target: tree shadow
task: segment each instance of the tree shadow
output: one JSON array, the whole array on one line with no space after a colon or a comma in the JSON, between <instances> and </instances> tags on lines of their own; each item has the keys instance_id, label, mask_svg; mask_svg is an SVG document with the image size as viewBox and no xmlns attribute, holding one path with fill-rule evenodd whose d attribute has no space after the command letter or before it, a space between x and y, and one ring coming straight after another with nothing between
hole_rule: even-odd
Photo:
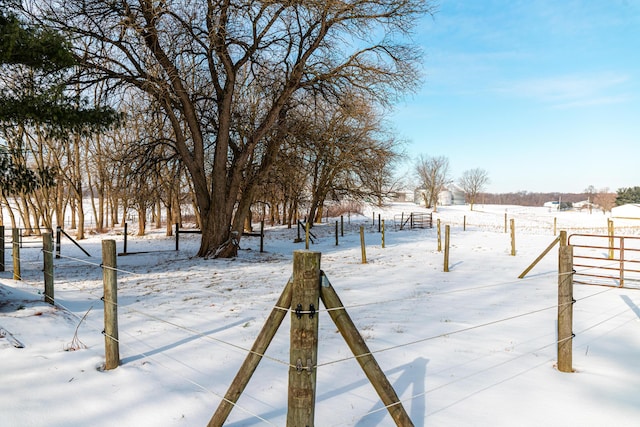
<instances>
[{"instance_id":1,"label":"tree shadow","mask_svg":"<svg viewBox=\"0 0 640 427\"><path fill-rule=\"evenodd\" d=\"M429 359L421 358L417 358L411 363L394 370L403 370L402 375L394 382L394 389L399 396L411 387L411 396L424 396L425 390L426 366ZM370 409L368 414L359 420L354 427L370 427L382 423L388 412L380 401ZM409 417L413 422L415 427L423 427L426 411L425 398L420 399L416 398L411 401Z\"/></svg>"},{"instance_id":2,"label":"tree shadow","mask_svg":"<svg viewBox=\"0 0 640 427\"><path fill-rule=\"evenodd\" d=\"M397 372L402 372L401 376L394 382L393 387L398 395L412 386L412 396L423 396L425 392L426 365L429 359L417 358L412 362L396 367L385 372L388 376ZM388 413L383 404L379 402L371 408L368 414L361 418L355 425L359 427L368 427L377 425L384 421ZM369 383L367 377L336 389L321 394L316 397L316 402L322 401L333 398L357 389ZM425 399L412 399L411 408L408 415L416 427L423 427L426 411ZM248 426L263 423L259 418L251 417L224 425L228 427L237 427ZM286 415L288 408L279 408L258 415L264 419L268 419Z\"/></svg>"},{"instance_id":3,"label":"tree shadow","mask_svg":"<svg viewBox=\"0 0 640 427\"><path fill-rule=\"evenodd\" d=\"M640 308L626 295L622 295L621 297L623 300L631 309L636 315L639 319L640 317Z\"/></svg>"}]
</instances>

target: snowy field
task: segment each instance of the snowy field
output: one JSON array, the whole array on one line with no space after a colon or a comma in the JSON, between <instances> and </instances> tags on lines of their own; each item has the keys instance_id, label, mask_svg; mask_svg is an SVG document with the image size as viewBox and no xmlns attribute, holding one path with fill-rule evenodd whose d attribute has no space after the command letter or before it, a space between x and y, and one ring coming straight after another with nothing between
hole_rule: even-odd
<instances>
[{"instance_id":1,"label":"snowy field","mask_svg":"<svg viewBox=\"0 0 640 427\"><path fill-rule=\"evenodd\" d=\"M451 227L450 272L443 272L443 253L437 251L436 229L398 231L392 219L401 213L424 211L412 204L397 204L385 210L369 209L361 216L345 217L345 234L335 246L335 218L312 229L318 238L311 250L322 252L322 267L416 426L640 426L640 293L638 289L575 285L573 374L556 371L557 246L523 280L516 277L554 240L554 227L573 233L606 233L608 217L599 212L555 212L548 209L510 206L443 207L433 216ZM232 260L205 260L193 257L199 246L199 235L181 235L179 252L161 230L141 238L129 236L128 252L146 252L118 257L118 305L121 366L108 372L99 369L104 362L101 239L115 239L121 252L123 235L93 236L80 243L92 256L88 257L67 240L62 241L62 257L55 260L55 308L43 302L42 252L36 243L21 248L23 281L12 281L11 252L7 244L6 271L0 274L0 325L25 347L13 347L9 334L0 339L0 426L42 427L65 426L206 426L292 273L292 251L304 249L304 243L294 243L297 230L266 226L265 253L259 253L259 238L243 237L239 257ZM390 426L394 424L325 311L321 313L315 425L320 426ZM288 315L225 426L286 425L289 333ZM640 237L640 223L613 219L617 234ZM511 257L510 235L504 229L505 214L515 222L517 254ZM361 263L359 225L366 226L366 264ZM373 220L379 213L386 223L385 249Z\"/></svg>"}]
</instances>

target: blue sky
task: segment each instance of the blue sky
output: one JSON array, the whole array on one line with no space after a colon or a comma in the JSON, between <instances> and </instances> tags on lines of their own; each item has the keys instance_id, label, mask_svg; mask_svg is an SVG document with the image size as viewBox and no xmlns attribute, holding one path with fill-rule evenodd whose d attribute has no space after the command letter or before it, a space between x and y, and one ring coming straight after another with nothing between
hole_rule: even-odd
<instances>
[{"instance_id":1,"label":"blue sky","mask_svg":"<svg viewBox=\"0 0 640 427\"><path fill-rule=\"evenodd\" d=\"M440 0L438 12L432 17L425 17L416 31L415 39L424 49L424 83L421 89L398 104L391 120L400 136L409 141L406 148L411 158L421 155L449 157L452 178L458 179L466 169L484 168L490 176L489 192L581 192L590 185L615 191L622 187L640 186L640 0L545 0L523 1L493 0Z\"/></svg>"}]
</instances>

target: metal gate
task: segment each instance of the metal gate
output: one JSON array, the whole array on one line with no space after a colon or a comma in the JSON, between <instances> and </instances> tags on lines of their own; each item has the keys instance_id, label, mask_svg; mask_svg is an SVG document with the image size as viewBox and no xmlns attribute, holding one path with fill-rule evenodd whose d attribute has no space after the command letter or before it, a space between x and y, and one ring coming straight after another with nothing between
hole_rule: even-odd
<instances>
[{"instance_id":1,"label":"metal gate","mask_svg":"<svg viewBox=\"0 0 640 427\"><path fill-rule=\"evenodd\" d=\"M573 234L568 237L568 244L573 246L574 283L608 286L640 288L640 237L607 235Z\"/></svg>"}]
</instances>

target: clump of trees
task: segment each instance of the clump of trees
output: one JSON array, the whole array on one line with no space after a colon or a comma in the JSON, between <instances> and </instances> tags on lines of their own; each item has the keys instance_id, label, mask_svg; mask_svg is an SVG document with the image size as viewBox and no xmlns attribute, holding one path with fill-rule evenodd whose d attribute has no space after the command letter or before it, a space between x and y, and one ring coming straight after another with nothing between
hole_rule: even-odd
<instances>
[{"instance_id":1,"label":"clump of trees","mask_svg":"<svg viewBox=\"0 0 640 427\"><path fill-rule=\"evenodd\" d=\"M432 3L419 0L371 0L311 2L241 1L177 2L70 0L63 3L47 0L31 3L26 9L21 1L3 0L3 5L51 32L68 35L74 42L68 46L75 64L64 89L78 98L88 95L93 107L106 104L124 113L124 127L95 134L72 133L63 149L45 149L44 161L61 169L55 191L66 197L82 223L80 198L89 192L98 203L92 207L102 228L109 210L112 224L118 221L117 214L133 207L143 219L150 210L157 219L163 206L169 223L179 220L181 203L192 203L202 234L200 257L230 257L236 255L242 231L256 204L289 222L304 202L311 218L321 216L325 201L341 197L380 199L391 183L389 168L399 155L398 141L391 137L380 118L393 101L419 83L418 65L421 55L406 37L419 17L434 10ZM47 148L50 138L34 139ZM56 210L58 221L65 214Z\"/></svg>"}]
</instances>

